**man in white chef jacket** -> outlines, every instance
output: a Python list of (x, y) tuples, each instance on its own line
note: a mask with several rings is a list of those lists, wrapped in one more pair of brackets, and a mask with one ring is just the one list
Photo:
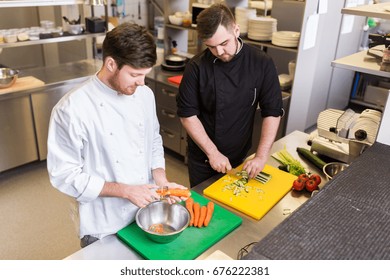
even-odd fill
[(185, 187), (168, 181), (165, 171), (164, 151), (159, 130), (159, 124), (156, 114), (154, 94), (150, 88), (144, 85), (145, 77), (156, 63), (156, 47), (154, 39), (145, 28), (135, 24), (124, 23), (107, 33), (103, 45), (103, 65), (97, 74), (65, 95), (53, 109), (49, 128), (47, 166), (52, 185), (63, 193), (75, 198), (78, 203), (81, 246), (84, 247), (108, 235), (113, 234), (133, 221), (137, 210), (160, 198), (155, 189), (163, 186), (184, 188)]

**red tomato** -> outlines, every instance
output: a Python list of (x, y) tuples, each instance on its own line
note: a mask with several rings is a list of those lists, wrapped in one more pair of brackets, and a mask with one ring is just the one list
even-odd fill
[(294, 180), (293, 184), (292, 189), (298, 191), (302, 191), (305, 187), (305, 181), (301, 180), (303, 179), (297, 178), (298, 179)]
[(305, 182), (310, 179), (308, 175), (306, 174), (301, 174), (297, 177), (300, 179), (301, 179)]
[(310, 177), (310, 179), (314, 180), (317, 184), (318, 186), (321, 182), (321, 178), (320, 175), (316, 174), (312, 174)]
[(318, 184), (312, 179), (310, 179), (305, 182), (305, 187), (307, 191), (311, 192), (317, 189), (318, 188)]

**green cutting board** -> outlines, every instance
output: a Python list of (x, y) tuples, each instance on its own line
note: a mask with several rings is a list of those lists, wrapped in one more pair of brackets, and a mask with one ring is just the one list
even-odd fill
[[(197, 257), (236, 228), (242, 224), (242, 218), (215, 204), (214, 213), (212, 219), (207, 227), (198, 228), (196, 227), (189, 227), (183, 231), (181, 235), (177, 237), (174, 241), (164, 244), (160, 244), (150, 240), (138, 226), (135, 222), (117, 232), (117, 236), (126, 244), (135, 250), (145, 259), (156, 260), (191, 260)], [(209, 200), (191, 190), (193, 200), (201, 205), (206, 205)]]

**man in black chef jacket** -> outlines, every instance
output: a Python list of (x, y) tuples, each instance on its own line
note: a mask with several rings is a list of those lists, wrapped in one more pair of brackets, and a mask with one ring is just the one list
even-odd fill
[(282, 96), (276, 68), (271, 58), (265, 53), (256, 47), (246, 44), (239, 38), (240, 30), (229, 7), (220, 3), (211, 6), (200, 13), (197, 18), (197, 31), (199, 37), (207, 47), (204, 51), (193, 57), (186, 66), (180, 86), (177, 100), (178, 114), (184, 127), (188, 134), (188, 165), (191, 188), (218, 173), (225, 173), (243, 162), (252, 144), (252, 135), (255, 113), (259, 105), (263, 119), (260, 139), (254, 158), (246, 161), (243, 167), (251, 179), (262, 170), (269, 157), (270, 150), (275, 139), (283, 112)]

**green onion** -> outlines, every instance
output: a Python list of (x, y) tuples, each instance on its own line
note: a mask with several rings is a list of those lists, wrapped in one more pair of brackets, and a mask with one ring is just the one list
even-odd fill
[(297, 176), (307, 173), (304, 167), (301, 163), (301, 162), (297, 160), (288, 152), (286, 148), (283, 149), (283, 150), (273, 153), (275, 154), (270, 155), (281, 164), (284, 166), (286, 166), (286, 170), (290, 173)]

